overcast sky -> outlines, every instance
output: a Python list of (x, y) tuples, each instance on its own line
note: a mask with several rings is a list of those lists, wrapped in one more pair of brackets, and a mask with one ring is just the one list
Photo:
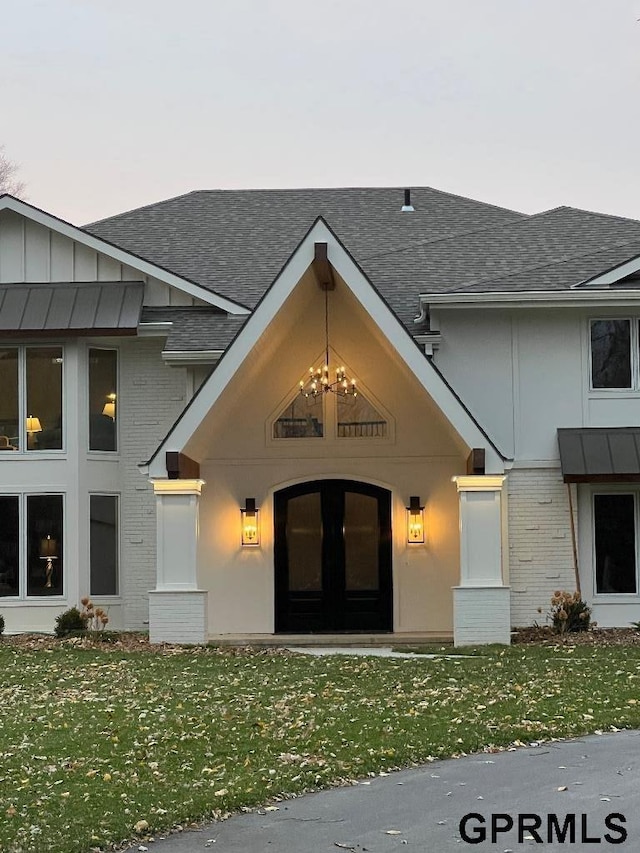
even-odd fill
[(29, 202), (79, 224), (196, 189), (305, 186), (426, 185), (529, 212), (566, 204), (640, 218), (640, 0), (218, 0), (4, 0), (0, 5), (0, 142), (11, 159), (20, 162)]

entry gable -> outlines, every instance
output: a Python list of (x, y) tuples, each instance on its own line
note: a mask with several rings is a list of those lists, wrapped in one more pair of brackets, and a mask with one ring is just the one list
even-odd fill
[(297, 285), (313, 265), (318, 242), (327, 245), (328, 275), (332, 267), (364, 310), (371, 318), (392, 349), (413, 374), (464, 444), (471, 448), (483, 446), (486, 450), (486, 468), (488, 473), (501, 473), (504, 468), (504, 458), (496, 447), (433, 365), (424, 355), (356, 262), (324, 220), (319, 217), (306, 234), (218, 364), (147, 464), (147, 471), (151, 478), (166, 478), (166, 452), (182, 452), (198, 459), (196, 433), (240, 368), (251, 355), (255, 345), (274, 320)]
[(249, 314), (248, 309), (166, 269), (137, 256), (12, 196), (5, 194), (0, 196), (0, 283), (51, 283), (144, 281), (150, 297), (147, 304), (212, 305), (231, 314)]

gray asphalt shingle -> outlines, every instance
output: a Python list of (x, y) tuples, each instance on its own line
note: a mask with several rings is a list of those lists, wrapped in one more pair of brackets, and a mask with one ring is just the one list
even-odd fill
[[(415, 213), (402, 213), (403, 190), (399, 188), (199, 191), (122, 214), (87, 226), (87, 230), (243, 305), (253, 309), (313, 222), (322, 215), (405, 325), (415, 332), (414, 318), (419, 312), (419, 293), (565, 289), (640, 254), (640, 221), (563, 207), (530, 216), (428, 188), (411, 189)], [(214, 343), (229, 336), (231, 329), (216, 319), (216, 330), (209, 330), (194, 309), (190, 322), (183, 315), (172, 332), (174, 343), (196, 348), (208, 340)], [(198, 346), (189, 345), (189, 334), (198, 335)]]
[(245, 323), (249, 315), (227, 315), (213, 308), (199, 307), (144, 307), (142, 315), (141, 323), (162, 322), (172, 322), (164, 349), (168, 352), (183, 351), (196, 351), (225, 350)]
[[(523, 214), (429, 188), (413, 188), (411, 198), (415, 213), (401, 213), (404, 191), (400, 188), (198, 191), (132, 211), (86, 226), (86, 230), (203, 285), (214, 292), (253, 308), (315, 220), (322, 215), (357, 261), (384, 251), (402, 249), (412, 245), (520, 220)], [(385, 277), (382, 283), (384, 296), (399, 316), (410, 319), (418, 312), (418, 290), (414, 285), (408, 290)]]

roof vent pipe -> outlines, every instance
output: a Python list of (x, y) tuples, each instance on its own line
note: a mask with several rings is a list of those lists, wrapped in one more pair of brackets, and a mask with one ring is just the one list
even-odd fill
[(411, 203), (411, 191), (408, 187), (404, 191), (404, 203), (401, 209), (401, 212), (414, 212), (415, 210)]

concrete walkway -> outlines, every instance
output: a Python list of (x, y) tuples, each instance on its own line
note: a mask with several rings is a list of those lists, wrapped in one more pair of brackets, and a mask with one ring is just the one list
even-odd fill
[(369, 656), (376, 657), (410, 659), (432, 659), (442, 657), (453, 658), (472, 657), (468, 655), (432, 654), (420, 654), (397, 651), (390, 647), (379, 647), (329, 646), (325, 647), (319, 646), (309, 647), (287, 646), (285, 650), (295, 653), (317, 656), (334, 655)]
[[(333, 853), (343, 849), (357, 853), (388, 853), (407, 850), (423, 853), (447, 853), (466, 849), (494, 853), (517, 853), (536, 850), (552, 851), (619, 850), (634, 853), (640, 849), (640, 731), (604, 735), (493, 754), (482, 754), (433, 763), (423, 767), (369, 779), (351, 787), (326, 791), (277, 804), (277, 811), (263, 810), (145, 845), (151, 853), (194, 853), (209, 850), (219, 853)], [(460, 821), (471, 812), (480, 816), (466, 821), (467, 837), (477, 839), (486, 827), (488, 838), (472, 846), (461, 837)], [(497, 834), (495, 844), (491, 841), (491, 815), (502, 814), (497, 820), (498, 829), (513, 820), (515, 829)], [(565, 843), (559, 843), (554, 821), (566, 829)], [(519, 839), (518, 815), (529, 813)], [(628, 835), (621, 845), (622, 831), (615, 827), (622, 826)], [(571, 844), (571, 826), (575, 827), (574, 840)], [(547, 841), (550, 822), (552, 841)], [(538, 815), (541, 828), (535, 829)], [(608, 817), (616, 812), (624, 817)]]

